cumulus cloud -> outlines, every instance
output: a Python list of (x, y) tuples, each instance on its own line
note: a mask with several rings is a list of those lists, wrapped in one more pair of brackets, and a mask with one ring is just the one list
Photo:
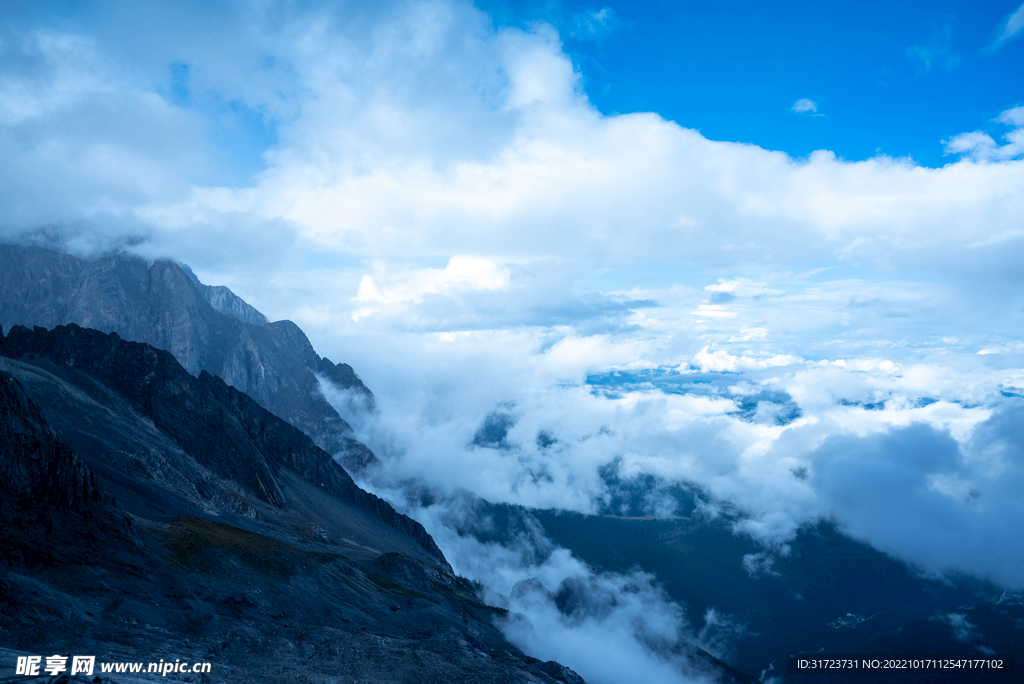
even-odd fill
[(1005, 111), (993, 121), (1012, 127), (1010, 131), (1004, 134), (1005, 144), (999, 145), (988, 133), (977, 131), (959, 134), (946, 142), (946, 154), (960, 154), (979, 161), (989, 161), (1020, 158), (1024, 153), (1024, 106), (1019, 106)]
[(694, 361), (703, 372), (737, 371), (741, 369), (762, 368), (791, 365), (803, 361), (798, 357), (789, 355), (777, 354), (767, 358), (753, 358), (746, 356), (737, 357), (721, 349), (709, 353), (709, 347), (706, 346), (694, 356)]
[(131, 214), (146, 207), (153, 200), (171, 201), (188, 197), (191, 191), (190, 177), (209, 165), (201, 117), (171, 106), (157, 94), (131, 88), (131, 78), (115, 65), (91, 37), (41, 29), (14, 36), (0, 43), (0, 58), (7, 65), (0, 80), (0, 144), (5, 163), (0, 175), (0, 199), (4, 206), (1, 228), (7, 233), (94, 219), (106, 223), (97, 233), (150, 232), (131, 219)]
[(1024, 560), (1020, 545), (1004, 543), (1021, 532), (1012, 520), (1024, 512), (1020, 503), (1008, 496), (1008, 488), (1020, 487), (1024, 473), (1018, 454), (1005, 451), (1014, 435), (1007, 432), (1010, 422), (1020, 415), (1020, 406), (1007, 407), (977, 427), (963, 449), (951, 436), (924, 424), (911, 425), (876, 436), (827, 439), (811, 458), (814, 486), (849, 532), (886, 552), (910, 560), (931, 571), (959, 570), (1018, 587), (1024, 580), (1013, 568)]
[(508, 271), (489, 260), (463, 256), (454, 256), (443, 269), (420, 269), (403, 273), (386, 284), (379, 286), (370, 275), (363, 275), (354, 301), (359, 307), (351, 313), (354, 321), (379, 311), (384, 307), (402, 302), (421, 302), (426, 295), (463, 290), (496, 290), (506, 288), (510, 280)]
[[(980, 166), (967, 159), (936, 170), (884, 157), (848, 163), (822, 151), (800, 161), (755, 146), (713, 141), (653, 114), (600, 115), (589, 103), (556, 31), (542, 23), (528, 30), (492, 28), (486, 16), (466, 3), (402, 2), (373, 10), (266, 5), (247, 10), (209, 9), (189, 25), (220, 27), (183, 37), (174, 31), (198, 9), (183, 9), (144, 46), (126, 38), (141, 9), (114, 20), (98, 5), (94, 30), (65, 36), (91, 53), (29, 77), (5, 40), (12, 100), (1, 135), (13, 161), (0, 189), (7, 198), (2, 222), (6, 236), (44, 224), (84, 224), (95, 234), (123, 235), (126, 224), (148, 240), (141, 248), (154, 255), (168, 253), (223, 273), (235, 268), (226, 256), (213, 261), (201, 246), (204, 233), (215, 231), (241, 248), (257, 243), (273, 245), (282, 264), (321, 253), (359, 260), (403, 260), (418, 269), (461, 255), (525, 261), (554, 258), (625, 265), (666, 262), (743, 270), (769, 263), (784, 267), (816, 260), (858, 261), (883, 267), (991, 272), (990, 263), (1019, 264), (1018, 240), (990, 248), (978, 239), (1016, 229), (1021, 165)], [(264, 166), (246, 187), (219, 187), (196, 181), (196, 169), (215, 164), (219, 150), (204, 135), (236, 111), (255, 113), (273, 129), (273, 142), (259, 149)], [(173, 64), (188, 64), (190, 100), (178, 102), (173, 95)], [(988, 159), (984, 141), (972, 147), (962, 140), (953, 147)], [(81, 107), (98, 100), (112, 112), (84, 116)], [(95, 97), (61, 86), (81, 81)], [(91, 71), (88, 79), (62, 72), (62, 68)], [(816, 103), (799, 101), (796, 108), (813, 114)], [(991, 159), (1011, 160), (1009, 146)], [(961, 258), (966, 245), (974, 245), (972, 259)], [(987, 217), (981, 229), (972, 216)]]

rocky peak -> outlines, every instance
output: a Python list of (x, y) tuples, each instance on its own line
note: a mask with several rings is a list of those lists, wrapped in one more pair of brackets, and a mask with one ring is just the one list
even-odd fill
[(212, 307), (218, 312), (252, 325), (261, 326), (266, 325), (269, 321), (263, 314), (236, 295), (228, 288), (224, 286), (212, 286), (203, 284), (187, 265), (179, 264), (180, 268), (188, 275), (198, 290)]
[(0, 245), (0, 325), (45, 326), (72, 324), (118, 334), (122, 339), (145, 343), (169, 351), (188, 372), (197, 377), (203, 371), (219, 377), (310, 436), (316, 444), (352, 467), (373, 460), (369, 450), (353, 438), (353, 431), (321, 393), (317, 373), (342, 389), (363, 396), (362, 405), (373, 408), (373, 396), (354, 373), (334, 372), (334, 364), (324, 363), (300, 329), (290, 321), (267, 322), (263, 315), (226, 288), (203, 285), (189, 268), (163, 259), (149, 264), (139, 256), (123, 253), (89, 261), (37, 247)]

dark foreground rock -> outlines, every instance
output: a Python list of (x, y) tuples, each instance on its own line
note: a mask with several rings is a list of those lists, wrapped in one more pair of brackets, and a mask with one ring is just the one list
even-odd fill
[[(143, 450), (134, 455), (134, 466), (144, 471), (176, 469), (187, 488), (190, 483), (201, 498), (204, 490), (223, 490), (215, 500), (233, 496), (225, 482), (241, 487), (241, 494), (281, 508), (286, 502), (274, 474), (284, 467), (342, 499), (358, 505), (413, 538), (438, 559), (441, 553), (419, 523), (397, 514), (387, 503), (357, 487), (348, 474), (304, 433), (259, 406), (254, 400), (204, 371), (195, 379), (169, 353), (145, 344), (124, 341), (117, 336), (71, 325), (53, 329), (14, 327), (0, 345), (0, 356), (21, 360), (48, 371), (85, 391), (101, 403), (146, 419), (184, 451), (184, 457), (163, 457), (157, 462)], [(106, 467), (109, 457), (102, 443), (111, 437), (101, 425), (94, 427), (95, 436), (75, 448), (90, 456), (95, 439), (100, 441), (94, 457), (97, 467)], [(72, 439), (83, 428), (61, 416)], [(198, 464), (210, 473), (195, 470), (191, 464)]]
[[(99, 662), (208, 661), (210, 674), (169, 675), (160, 679), (219, 682), (583, 682), (575, 673), (555, 663), (536, 661), (512, 646), (493, 625), (503, 612), (481, 603), (472, 584), (455, 575), (421, 526), (355, 485), (344, 471), (306, 436), (213, 376), (189, 376), (166, 351), (69, 325), (52, 331), (16, 328), (0, 341), (0, 542), (0, 681), (13, 680), (16, 655), (94, 654)], [(97, 673), (106, 682), (152, 681), (155, 676)]]

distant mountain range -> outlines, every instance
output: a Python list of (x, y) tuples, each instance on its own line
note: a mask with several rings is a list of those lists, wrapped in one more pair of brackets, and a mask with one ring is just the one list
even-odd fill
[(310, 436), (318, 446), (339, 458), (347, 467), (359, 469), (374, 459), (369, 449), (354, 438), (352, 428), (324, 398), (317, 376), (358, 398), (369, 411), (374, 409), (374, 397), (347, 363), (336, 364), (317, 354), (300, 328), (288, 320), (272, 322), (225, 287), (203, 285), (188, 267), (162, 259), (149, 264), (138, 256), (125, 253), (88, 260), (37, 247), (0, 245), (0, 326), (8, 330), (14, 325), (50, 327), (72, 324), (118, 334), (122, 339), (144, 343), (169, 351), (188, 372), (197, 376), (202, 370), (221, 379)]

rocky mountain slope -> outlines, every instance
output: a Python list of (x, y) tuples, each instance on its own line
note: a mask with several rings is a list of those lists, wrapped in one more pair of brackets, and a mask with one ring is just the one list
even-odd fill
[(374, 458), (367, 448), (352, 437), (352, 429), (322, 395), (317, 374), (373, 410), (373, 396), (347, 364), (336, 364), (317, 354), (302, 331), (291, 321), (268, 322), (262, 314), (224, 287), (203, 285), (188, 268), (164, 259), (148, 264), (142, 258), (125, 253), (89, 261), (37, 247), (0, 245), (0, 326), (7, 330), (15, 325), (53, 327), (70, 323), (117, 334), (125, 340), (143, 342), (170, 352), (189, 373), (197, 376), (203, 371), (216, 376), (312, 437), (317, 445), (340, 458), (349, 467), (359, 468)]
[(179, 658), (212, 663), (210, 681), (475, 682), (583, 682), (572, 670), (526, 657), (492, 625), (501, 612), (480, 603), (471, 584), (455, 575), (423, 527), (356, 486), (340, 466), (304, 434), (210, 374), (191, 375), (167, 352), (74, 325), (49, 330), (16, 327), (0, 340), (0, 645), (10, 654), (94, 653), (99, 661), (150, 661)]

